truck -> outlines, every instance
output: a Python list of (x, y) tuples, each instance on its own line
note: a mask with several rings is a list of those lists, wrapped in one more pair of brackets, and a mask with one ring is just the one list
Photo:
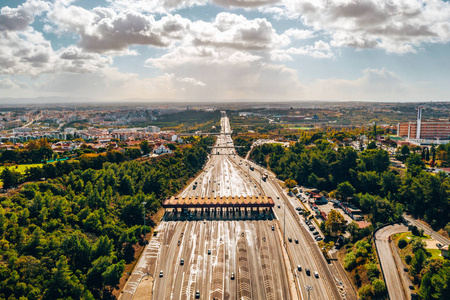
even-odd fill
[(266, 181), (268, 177), (267, 173), (264, 173), (262, 176), (262, 180), (265, 181)]

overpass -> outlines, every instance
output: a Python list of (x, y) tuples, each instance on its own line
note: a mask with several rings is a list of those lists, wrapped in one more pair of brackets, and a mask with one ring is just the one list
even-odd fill
[(274, 207), (274, 202), (271, 197), (263, 196), (238, 196), (234, 197), (230, 196), (226, 197), (178, 197), (172, 196), (164, 201), (162, 205), (165, 209), (169, 208), (182, 209), (194, 209), (201, 208), (199, 209), (212, 208), (270, 208)]
[(196, 133), (180, 133), (177, 135), (182, 136), (192, 136), (209, 135), (230, 135), (233, 133), (231, 132), (223, 132), (225, 133), (217, 132), (200, 132)]

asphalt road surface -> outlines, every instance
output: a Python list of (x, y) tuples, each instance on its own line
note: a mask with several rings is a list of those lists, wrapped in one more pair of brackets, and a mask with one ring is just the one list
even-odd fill
[[(275, 202), (274, 213), (277, 219), (253, 220), (242, 218), (245, 213), (240, 212), (235, 216), (207, 216), (198, 211), (193, 221), (181, 221), (168, 213), (157, 229), (158, 235), (151, 240), (124, 290), (122, 299), (131, 299), (139, 285), (140, 278), (147, 275), (154, 280), (153, 290), (148, 292), (149, 298), (158, 299), (195, 299), (198, 291), (200, 299), (292, 299), (290, 284), (287, 272), (293, 273), (296, 287), (301, 299), (308, 299), (306, 285), (311, 285), (310, 300), (342, 299), (337, 284), (341, 280), (331, 273), (325, 260), (307, 227), (302, 222), (285, 196), (276, 179), (271, 176), (265, 182), (260, 178), (265, 171), (236, 155), (230, 135), (231, 130), (228, 119), (224, 114), (221, 121), (222, 134), (218, 136), (216, 144), (219, 148), (212, 149), (212, 154), (202, 173), (180, 194), (181, 197), (204, 196), (238, 196), (267, 195), (272, 197)], [(283, 255), (284, 250), (288, 253), (291, 269), (287, 269)], [(286, 251), (283, 245), (284, 227), (286, 240)], [(250, 164), (255, 168), (250, 171)], [(296, 269), (298, 264), (302, 270)], [(316, 279), (314, 272), (318, 274)], [(310, 270), (308, 275), (306, 269)]]
[(450, 239), (447, 238), (443, 236), (437, 232), (431, 229), (431, 227), (430, 227), (408, 215), (404, 214), (403, 216), (405, 220), (406, 220), (412, 225), (414, 225), (420, 229), (424, 229), (424, 233), (429, 235), (439, 242), (444, 245), (449, 245), (450, 243)]
[(375, 242), (384, 277), (386, 282), (386, 285), (390, 299), (395, 300), (411, 299), (410, 292), (406, 293), (407, 287), (399, 272), (391, 247), (388, 237), (394, 234), (408, 231), (407, 226), (395, 224), (387, 226), (379, 230), (375, 234)]

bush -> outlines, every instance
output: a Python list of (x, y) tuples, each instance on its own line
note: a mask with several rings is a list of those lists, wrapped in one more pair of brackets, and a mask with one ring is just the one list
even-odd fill
[(405, 262), (409, 265), (411, 263), (412, 259), (411, 254), (410, 256), (409, 254), (405, 256)]
[(372, 293), (373, 293), (372, 286), (371, 284), (369, 284), (362, 286), (358, 291), (358, 293), (361, 299), (363, 300), (367, 299), (371, 299)]
[(399, 240), (398, 243), (398, 247), (401, 249), (405, 248), (408, 244), (408, 242), (404, 239), (403, 238)]
[(345, 255), (344, 262), (344, 267), (347, 271), (351, 271), (352, 270), (357, 266), (355, 253), (351, 251)]
[(387, 290), (386, 289), (385, 282), (379, 279), (375, 279), (372, 283), (374, 296), (378, 298), (381, 298), (386, 295)]
[(421, 236), (419, 229), (415, 226), (412, 226), (411, 231), (411, 233), (415, 236)]

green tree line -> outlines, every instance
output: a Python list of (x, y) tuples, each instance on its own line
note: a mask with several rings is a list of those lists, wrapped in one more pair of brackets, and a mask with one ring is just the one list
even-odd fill
[[(53, 179), (42, 182), (26, 184), (19, 192), (12, 196), (0, 198), (0, 299), (113, 299), (113, 292), (123, 274), (125, 265), (134, 260), (135, 245), (144, 242), (143, 229), (143, 202), (148, 215), (154, 214), (160, 206), (162, 200), (180, 190), (189, 178), (195, 175), (205, 163), (208, 155), (207, 146), (213, 144), (214, 140), (209, 137), (198, 139), (192, 146), (177, 151), (171, 156), (167, 156), (142, 163), (131, 161), (116, 163), (105, 162), (100, 169), (76, 169)], [(150, 220), (149, 226), (154, 226)]]

